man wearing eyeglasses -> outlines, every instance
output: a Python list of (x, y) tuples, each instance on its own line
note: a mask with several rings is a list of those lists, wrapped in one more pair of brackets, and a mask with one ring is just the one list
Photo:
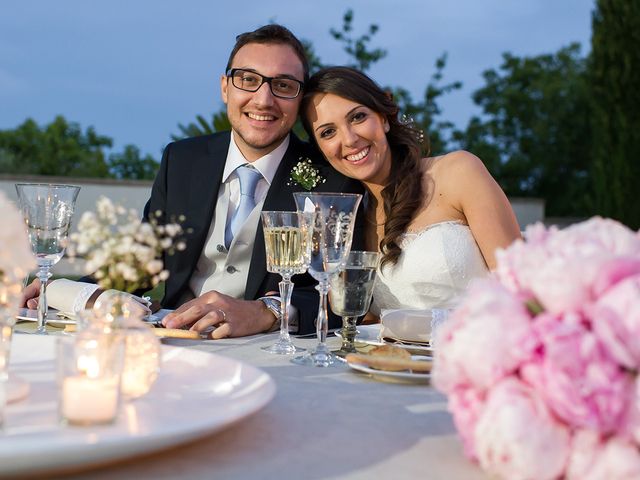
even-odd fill
[[(169, 144), (164, 151), (160, 170), (153, 186), (151, 197), (145, 208), (145, 216), (160, 210), (167, 220), (185, 215), (185, 228), (190, 230), (186, 250), (166, 257), (165, 264), (170, 273), (162, 307), (176, 310), (162, 321), (169, 328), (189, 327), (200, 332), (216, 328), (210, 333), (213, 338), (248, 335), (268, 331), (278, 326), (279, 299), (268, 296), (278, 291), (279, 276), (266, 272), (264, 241), (260, 220), (260, 210), (296, 210), (292, 193), (303, 188), (290, 180), (291, 172), (299, 162), (312, 159), (324, 181), (318, 191), (362, 192), (359, 184), (337, 173), (317, 154), (290, 132), (297, 118), (305, 81), (308, 77), (308, 64), (302, 44), (290, 31), (280, 25), (268, 25), (238, 36), (221, 81), (221, 91), (232, 131), (191, 138)], [(318, 304), (310, 276), (296, 276), (292, 303), (297, 311), (298, 334), (312, 332)]]

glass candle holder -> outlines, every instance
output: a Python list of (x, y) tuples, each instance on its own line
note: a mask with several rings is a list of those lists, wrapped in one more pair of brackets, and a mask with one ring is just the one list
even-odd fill
[(90, 425), (111, 423), (116, 419), (120, 401), (120, 387), (124, 356), (124, 344), (119, 336), (101, 331), (89, 329), (79, 333), (76, 337), (59, 337), (57, 344), (58, 388), (59, 398), (59, 418), (64, 423), (74, 425)]

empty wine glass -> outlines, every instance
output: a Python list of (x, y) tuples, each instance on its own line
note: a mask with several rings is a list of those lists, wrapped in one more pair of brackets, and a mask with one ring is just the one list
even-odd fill
[(68, 185), (40, 184), (16, 184), (20, 207), (27, 227), (29, 239), (38, 264), (37, 276), (41, 283), (37, 317), (38, 321), (36, 333), (47, 334), (45, 325), (48, 308), (46, 297), (46, 290), (47, 282), (51, 276), (50, 269), (63, 257), (66, 246), (67, 238), (76, 200), (80, 187)]
[(282, 279), (279, 286), (281, 301), (280, 324), (280, 334), (276, 343), (263, 349), (270, 353), (289, 354), (305, 350), (295, 346), (291, 341), (289, 333), (289, 310), (293, 288), (291, 277), (296, 274), (304, 273), (307, 269), (309, 264), (310, 244), (314, 218), (314, 214), (309, 213), (278, 211), (262, 211), (262, 220), (265, 242), (267, 270), (281, 275)]
[(343, 266), (350, 250), (357, 209), (362, 196), (358, 194), (335, 194), (325, 193), (295, 192), (294, 197), (298, 211), (310, 213), (316, 213), (312, 236), (309, 268), (309, 273), (319, 282), (316, 288), (319, 292), (319, 306), (316, 324), (318, 343), (314, 351), (292, 359), (293, 363), (326, 367), (334, 364), (334, 358), (325, 343), (328, 329), (327, 302), (327, 295), (330, 289), (329, 280), (330, 276), (340, 270)]
[(332, 311), (336, 314), (342, 316), (343, 324), (341, 332), (342, 342), (341, 349), (331, 352), (340, 357), (344, 357), (349, 353), (356, 352), (354, 341), (357, 333), (356, 323), (357, 318), (367, 313), (370, 306), (380, 256), (379, 252), (355, 251), (350, 251), (343, 269), (331, 276), (329, 298)]

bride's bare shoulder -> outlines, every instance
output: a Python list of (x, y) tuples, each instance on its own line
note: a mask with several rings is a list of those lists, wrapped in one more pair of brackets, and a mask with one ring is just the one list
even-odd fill
[(423, 159), (430, 167), (439, 171), (448, 171), (454, 169), (460, 169), (484, 167), (484, 165), (480, 158), (470, 152), (463, 150), (457, 150), (442, 155)]

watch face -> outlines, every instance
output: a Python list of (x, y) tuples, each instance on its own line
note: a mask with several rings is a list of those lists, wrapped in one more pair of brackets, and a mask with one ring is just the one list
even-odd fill
[(279, 314), (280, 310), (280, 301), (274, 298), (270, 298), (266, 297), (268, 298), (261, 298), (261, 299), (265, 304), (268, 308), (274, 312)]

